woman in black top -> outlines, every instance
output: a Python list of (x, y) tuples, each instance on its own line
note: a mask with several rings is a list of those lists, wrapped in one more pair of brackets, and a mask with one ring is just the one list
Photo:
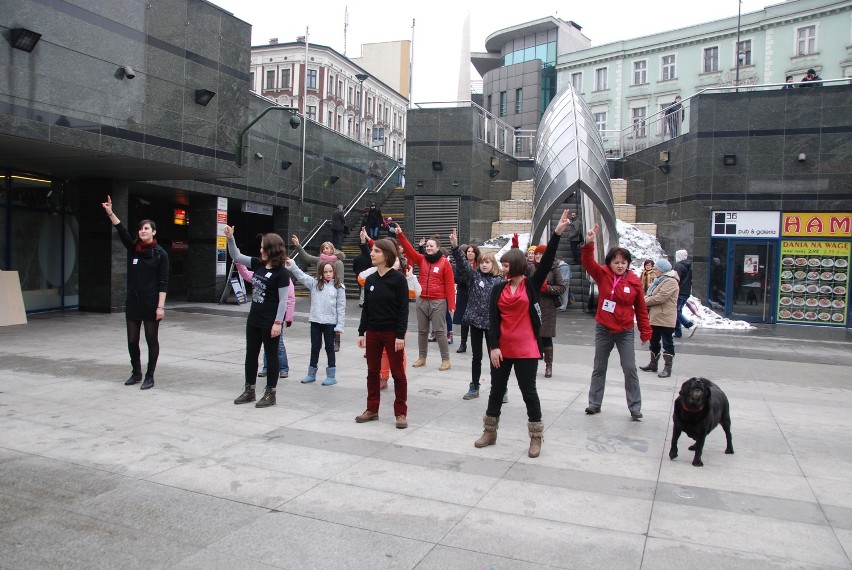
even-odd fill
[(245, 382), (244, 392), (233, 402), (238, 405), (255, 401), (255, 379), (257, 375), (259, 351), (262, 343), (267, 360), (267, 383), (264, 396), (254, 406), (260, 408), (268, 407), (276, 404), (276, 389), (279, 376), (278, 345), (285, 313), (289, 285), (291, 277), (284, 265), (286, 259), (286, 250), (283, 239), (279, 235), (272, 233), (262, 235), (260, 249), (260, 258), (247, 256), (239, 252), (234, 239), (234, 228), (226, 225), (224, 231), (227, 240), (228, 250), (233, 259), (249, 268), (253, 272), (252, 283), (252, 303), (247, 321), (246, 333)]
[(146, 343), (148, 347), (148, 366), (141, 389), (146, 390), (154, 387), (154, 375), (159, 353), (158, 331), (159, 323), (164, 317), (164, 305), (168, 289), (169, 271), (169, 262), (167, 252), (156, 242), (156, 224), (150, 220), (141, 220), (137, 226), (137, 236), (135, 240), (113, 212), (111, 199), (110, 195), (102, 205), (128, 252), (127, 263), (126, 321), (128, 345), (132, 368), (132, 375), (125, 381), (125, 385), (133, 385), (143, 380), (141, 370), (141, 358), (139, 346), (141, 329), (144, 322)]
[(407, 381), (404, 363), (405, 337), (409, 314), (409, 289), (405, 274), (392, 268), (398, 256), (394, 242), (389, 239), (381, 239), (374, 242), (371, 252), (371, 260), (377, 271), (368, 276), (364, 284), (365, 296), (359, 327), (358, 348), (366, 348), (367, 367), (367, 409), (354, 419), (359, 423), (377, 420), (380, 402), (380, 371), (383, 350), (387, 353), (395, 390), (394, 412), (397, 429), (407, 429)]

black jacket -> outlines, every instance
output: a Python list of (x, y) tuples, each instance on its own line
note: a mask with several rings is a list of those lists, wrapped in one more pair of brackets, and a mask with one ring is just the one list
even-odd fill
[(692, 290), (692, 281), (693, 277), (692, 266), (692, 261), (688, 259), (676, 263), (674, 269), (677, 273), (680, 280), (680, 288), (679, 295), (690, 295)]
[[(539, 304), (541, 286), (545, 281), (552, 268), (561, 236), (553, 233), (548, 243), (547, 248), (535, 272), (524, 281), (529, 301), (531, 322), (536, 339), (540, 343), (539, 337), (541, 325), (541, 310)], [(493, 348), (499, 347), (501, 316), (498, 307), (498, 300), (509, 281), (504, 281), (494, 285), (491, 291), (489, 306), (489, 324), (488, 335), (489, 345)]]

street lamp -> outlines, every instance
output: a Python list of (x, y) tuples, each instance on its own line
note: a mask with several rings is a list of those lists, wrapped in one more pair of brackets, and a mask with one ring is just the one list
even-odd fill
[(360, 92), (359, 111), (358, 132), (358, 136), (359, 142), (363, 142), (363, 132), (362, 134), (363, 117), (364, 101), (363, 84), (366, 79), (369, 78), (369, 75), (365, 73), (359, 73), (355, 75), (356, 79), (360, 81)]

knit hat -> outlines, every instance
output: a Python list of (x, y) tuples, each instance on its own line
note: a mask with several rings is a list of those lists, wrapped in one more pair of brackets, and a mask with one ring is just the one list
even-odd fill
[(537, 254), (543, 254), (546, 250), (546, 246), (544, 245), (539, 245), (534, 248), (534, 252)]
[(664, 273), (666, 273), (672, 270), (672, 266), (670, 262), (664, 258), (659, 258), (655, 263), (654, 268)]
[(531, 253), (535, 253), (536, 247), (537, 246), (530, 246), (527, 251), (527, 254)]

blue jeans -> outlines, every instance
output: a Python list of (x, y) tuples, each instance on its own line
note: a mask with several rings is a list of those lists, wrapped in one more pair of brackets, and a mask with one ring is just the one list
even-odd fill
[(311, 349), (309, 366), (317, 368), (320, 350), (324, 341), (328, 363), (328, 367), (336, 367), (336, 356), (334, 350), (334, 324), (323, 324), (310, 321)]
[[(287, 353), (284, 341), (283, 330), (282, 333), (279, 337), (278, 352), (279, 369), (280, 373), (289, 373), (289, 369)], [(263, 371), (267, 371), (267, 360), (265, 352), (263, 355)]]
[(674, 335), (679, 338), (682, 334), (681, 326), (684, 326), (690, 328), (695, 324), (691, 321), (682, 315), (682, 310), (690, 296), (691, 295), (678, 295), (677, 304), (677, 318)]
[(626, 397), (628, 408), (631, 412), (641, 412), (641, 394), (637, 369), (635, 361), (634, 336), (634, 328), (616, 334), (597, 322), (595, 328), (595, 345), (594, 366), (592, 374), (588, 401), (590, 407), (600, 409), (603, 398), (609, 357), (614, 346), (618, 349), (622, 369), (624, 374)]

